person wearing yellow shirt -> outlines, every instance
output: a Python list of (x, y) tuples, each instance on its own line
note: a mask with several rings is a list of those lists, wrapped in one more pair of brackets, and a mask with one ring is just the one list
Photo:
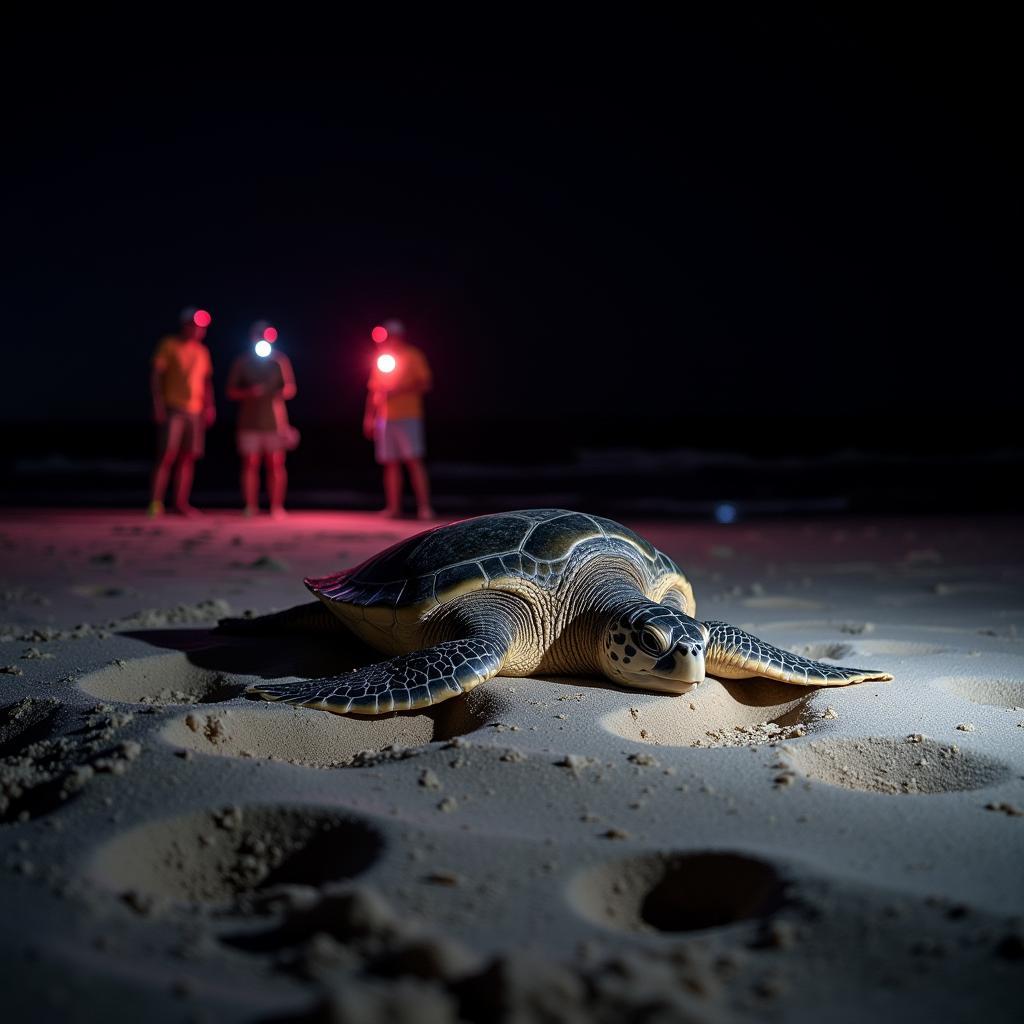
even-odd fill
[(399, 320), (385, 322), (386, 344), (381, 343), (367, 387), (368, 391), (363, 423), (365, 436), (374, 441), (376, 461), (383, 467), (385, 506), (381, 514), (394, 519), (402, 513), (403, 464), (407, 471), (416, 501), (418, 518), (422, 520), (434, 519), (428, 477), (423, 461), (425, 450), (423, 427), (423, 396), (432, 386), (431, 370), (422, 351), (407, 343), (404, 327)]
[(154, 517), (163, 514), (165, 495), (172, 471), (176, 468), (174, 499), (176, 511), (184, 515), (196, 515), (197, 511), (190, 502), (195, 460), (203, 455), (205, 431), (215, 420), (211, 355), (204, 342), (209, 315), (201, 311), (187, 310), (182, 313), (180, 331), (161, 340), (152, 359), (151, 387), (154, 420), (159, 428), (158, 456), (153, 476), (149, 514)]

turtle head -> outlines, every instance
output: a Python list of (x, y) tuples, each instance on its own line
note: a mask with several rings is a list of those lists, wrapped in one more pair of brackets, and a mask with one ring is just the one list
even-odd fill
[(705, 678), (705, 647), (708, 633), (705, 626), (683, 612), (668, 606), (645, 602), (611, 618), (604, 632), (601, 655), (605, 674), (616, 683), (637, 688), (673, 693), (686, 693)]

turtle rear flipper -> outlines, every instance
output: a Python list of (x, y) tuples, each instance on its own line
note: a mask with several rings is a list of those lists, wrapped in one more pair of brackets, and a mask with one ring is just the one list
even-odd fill
[(342, 714), (374, 715), (426, 707), (464, 693), (497, 674), (506, 655), (507, 644), (491, 637), (472, 637), (449, 641), (339, 676), (293, 682), (260, 684), (249, 688), (246, 692), (271, 700)]
[(763, 677), (786, 683), (805, 686), (838, 686), (867, 681), (891, 681), (893, 676), (883, 671), (834, 666), (783, 650), (727, 623), (710, 621), (705, 623), (709, 632), (705, 655), (706, 672), (713, 676), (727, 678)]

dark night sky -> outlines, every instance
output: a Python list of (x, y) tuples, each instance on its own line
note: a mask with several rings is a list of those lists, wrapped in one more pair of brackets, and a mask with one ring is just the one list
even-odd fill
[(1004, 368), (1018, 326), (1010, 302), (1020, 211), (1010, 27), (992, 15), (963, 22), (928, 18), (757, 16), (675, 27), (663, 20), (499, 28), (443, 25), (407, 26), (403, 43), (377, 29), (321, 30), (314, 24), (189, 27), (185, 15), (174, 29), (86, 22), (12, 29), (5, 45), (6, 134), (13, 147), (5, 164), (7, 417), (144, 418), (149, 354), (182, 305), (203, 305), (215, 315), (209, 339), (220, 376), (258, 316), (276, 323), (299, 376), (298, 418), (345, 417), (361, 409), (370, 326), (398, 314), (429, 353), (439, 377), (431, 410), (450, 417), (531, 413), (631, 420), (653, 413), (679, 422), (724, 409), (851, 417), (884, 412), (931, 420), (1000, 410), (1016, 398), (1017, 382)]

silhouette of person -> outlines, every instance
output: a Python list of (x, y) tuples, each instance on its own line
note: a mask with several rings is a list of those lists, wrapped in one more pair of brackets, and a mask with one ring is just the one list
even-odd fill
[(276, 518), (283, 517), (287, 484), (286, 451), (296, 446), (298, 432), (290, 426), (285, 403), (295, 396), (297, 390), (290, 360), (275, 347), (278, 332), (265, 321), (257, 321), (251, 328), (250, 337), (253, 347), (235, 359), (230, 369), (227, 387), (228, 398), (239, 403), (237, 426), (237, 446), (241, 461), (241, 485), (245, 514), (250, 517), (259, 511), (259, 470), (261, 458), (265, 463), (271, 515)]
[(369, 380), (363, 427), (365, 436), (374, 441), (376, 461), (383, 467), (385, 507), (380, 514), (393, 518), (400, 517), (402, 510), (402, 464), (406, 467), (417, 504), (418, 519), (434, 519), (430, 498), (429, 480), (423, 461), (425, 450), (423, 426), (423, 396), (432, 386), (431, 370), (422, 351), (407, 343), (404, 325), (396, 319), (384, 323), (384, 331), (374, 330), (374, 339), (380, 338), (373, 368)]
[(152, 480), (151, 498), (148, 511), (150, 516), (158, 516), (164, 513), (164, 500), (172, 469), (176, 468), (174, 503), (176, 510), (183, 515), (194, 515), (199, 513), (190, 503), (195, 461), (204, 454), (205, 429), (213, 425), (216, 415), (212, 382), (212, 359), (204, 340), (210, 320), (209, 314), (202, 310), (188, 309), (181, 314), (179, 331), (161, 340), (152, 359), (151, 386), (154, 420), (159, 428), (158, 454)]

